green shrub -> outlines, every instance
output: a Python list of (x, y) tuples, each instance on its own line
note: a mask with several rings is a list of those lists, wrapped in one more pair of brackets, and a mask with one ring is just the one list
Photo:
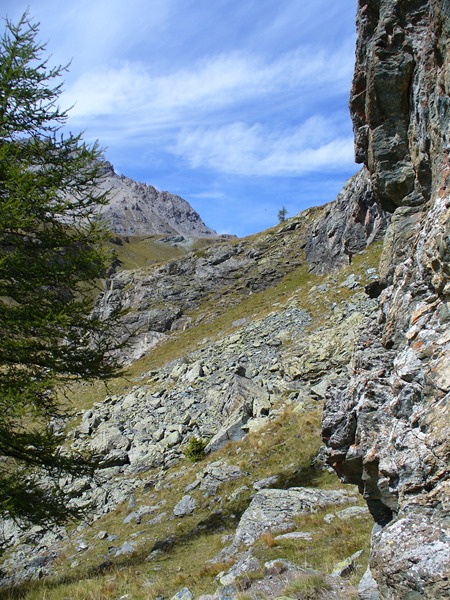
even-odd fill
[(196, 437), (191, 437), (188, 444), (184, 452), (185, 456), (192, 462), (197, 462), (203, 459), (205, 455), (205, 448), (207, 444), (205, 441)]

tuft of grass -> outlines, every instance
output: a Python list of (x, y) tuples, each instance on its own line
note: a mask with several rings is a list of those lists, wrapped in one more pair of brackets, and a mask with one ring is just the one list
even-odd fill
[(284, 590), (284, 595), (291, 597), (300, 598), (303, 600), (315, 600), (319, 598), (321, 593), (331, 589), (330, 585), (327, 581), (325, 576), (321, 573), (310, 573), (306, 574), (302, 574), (288, 584)]
[(235, 600), (255, 600), (255, 599), (251, 594), (244, 592), (239, 592), (234, 596)]
[(219, 573), (224, 572), (230, 569), (234, 562), (232, 559), (227, 561), (214, 562), (206, 563), (200, 571), (200, 576), (203, 577), (215, 578)]
[(269, 532), (262, 534), (261, 539), (269, 548), (272, 548), (277, 545), (277, 543), (275, 539), (275, 537), (272, 532)]
[(236, 580), (236, 586), (239, 591), (243, 591), (251, 587), (252, 583), (261, 580), (264, 576), (264, 569), (260, 569), (256, 571), (247, 572), (239, 576)]

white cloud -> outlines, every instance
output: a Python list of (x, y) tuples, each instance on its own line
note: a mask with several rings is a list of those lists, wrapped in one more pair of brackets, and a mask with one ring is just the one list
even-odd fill
[(190, 194), (190, 197), (202, 200), (202, 199), (211, 200), (221, 200), (226, 199), (226, 195), (224, 191), (212, 190), (206, 190), (204, 191)]
[(124, 127), (134, 123), (140, 127), (151, 127), (162, 123), (173, 124), (188, 116), (198, 121), (204, 116), (220, 109), (231, 108), (239, 103), (296, 90), (300, 93), (313, 85), (318, 94), (323, 86), (338, 87), (347, 87), (351, 65), (345, 46), (329, 55), (323, 51), (317, 52), (310, 48), (304, 48), (268, 62), (254, 55), (239, 53), (221, 54), (209, 59), (201, 61), (189, 68), (181, 69), (166, 74), (152, 73), (149, 67), (135, 62), (124, 62), (120, 66), (94, 70), (81, 75), (67, 91), (62, 99), (65, 105), (74, 105), (71, 117), (81, 121), (98, 117), (114, 116), (117, 125), (123, 122)]
[(354, 163), (353, 138), (340, 134), (340, 127), (336, 120), (313, 116), (302, 125), (290, 131), (273, 131), (258, 124), (250, 126), (240, 122), (217, 128), (201, 128), (181, 131), (174, 152), (185, 159), (192, 168), (204, 167), (224, 173), (249, 176), (297, 176), (323, 169), (330, 171), (347, 167)]
[(171, 17), (173, 0), (106, 0), (76, 0), (76, 2), (62, 2), (58, 0), (1, 0), (2, 8), (15, 22), (28, 8), (32, 19), (40, 23), (40, 40), (48, 43), (48, 49), (56, 63), (65, 64), (72, 59), (72, 63), (66, 80), (71, 78), (74, 74), (84, 72), (94, 65), (110, 63), (118, 57), (126, 56), (134, 46), (146, 43), (152, 31), (160, 31)]
[[(69, 117), (68, 130), (82, 130), (87, 141), (98, 139), (117, 169), (140, 181), (146, 181), (184, 196), (190, 194), (208, 223), (219, 231), (239, 229), (240, 235), (275, 223), (280, 189), (286, 206), (292, 215), (304, 197), (313, 202), (329, 200), (337, 192), (339, 175), (354, 170), (350, 120), (346, 108), (354, 58), (354, 28), (355, 0), (331, 3), (327, 0), (249, 0), (234, 4), (227, 0), (80, 0), (63, 3), (58, 0), (2, 0), (2, 10), (15, 20), (29, 5), (32, 16), (42, 24), (39, 39), (47, 41), (52, 65), (74, 60), (64, 79), (67, 91), (60, 100), (62, 108), (76, 104)], [(343, 112), (331, 119), (336, 110)]]
[[(300, 175), (323, 168), (336, 169), (353, 163), (353, 143), (350, 137), (348, 118), (346, 113), (346, 128), (339, 127), (336, 119), (306, 116), (325, 110), (330, 99), (347, 91), (353, 64), (350, 41), (343, 41), (340, 47), (327, 49), (306, 45), (280, 55), (261, 55), (245, 50), (217, 53), (182, 67), (176, 62), (172, 72), (159, 72), (158, 67), (150, 62), (123, 61), (115, 66), (88, 71), (76, 79), (63, 97), (63, 105), (74, 105), (71, 115), (71, 125), (87, 129), (89, 137), (99, 137), (102, 144), (109, 146), (126, 145), (130, 148), (147, 145), (160, 153), (179, 156), (193, 169), (205, 167), (218, 172), (242, 175)], [(301, 127), (295, 124), (304, 121)]]

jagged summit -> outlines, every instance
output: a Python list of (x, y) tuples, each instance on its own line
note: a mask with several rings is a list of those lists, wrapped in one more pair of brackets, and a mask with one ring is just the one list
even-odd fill
[(210, 238), (218, 236), (215, 231), (206, 226), (196, 211), (182, 198), (166, 191), (160, 192), (153, 186), (137, 182), (123, 175), (117, 175), (111, 163), (105, 162), (104, 176), (100, 184), (101, 191), (110, 190), (110, 200), (108, 205), (101, 208), (99, 213), (108, 223), (113, 232), (121, 235), (132, 236), (177, 234), (200, 238)]

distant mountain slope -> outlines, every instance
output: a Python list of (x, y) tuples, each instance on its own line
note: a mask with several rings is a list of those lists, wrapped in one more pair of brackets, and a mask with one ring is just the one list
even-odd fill
[[(123, 359), (130, 363), (147, 353), (165, 336), (176, 330), (184, 330), (192, 325), (192, 311), (201, 309), (204, 320), (216, 318), (231, 306), (279, 284), (284, 277), (300, 268), (318, 275), (331, 272), (349, 264), (346, 245), (356, 254), (364, 251), (370, 242), (381, 238), (387, 225), (386, 215), (380, 210), (376, 210), (371, 199), (371, 189), (367, 169), (363, 169), (348, 181), (344, 189), (335, 201), (323, 207), (311, 208), (279, 225), (260, 234), (237, 240), (221, 240), (164, 263), (147, 264), (146, 268), (135, 271), (117, 271), (98, 300), (96, 311), (105, 316), (119, 306), (123, 312), (122, 325), (113, 334), (118, 337), (120, 329), (128, 342)], [(212, 314), (206, 315), (204, 302), (213, 299)]]
[(206, 226), (196, 211), (182, 198), (165, 191), (161, 192), (152, 186), (137, 182), (123, 175), (119, 176), (115, 173), (112, 164), (105, 162), (105, 176), (100, 185), (102, 190), (110, 190), (110, 201), (107, 206), (101, 208), (100, 213), (108, 222), (112, 230), (117, 234), (131, 236), (137, 236), (159, 234), (177, 234), (195, 237), (216, 237), (217, 235), (215, 231)]

